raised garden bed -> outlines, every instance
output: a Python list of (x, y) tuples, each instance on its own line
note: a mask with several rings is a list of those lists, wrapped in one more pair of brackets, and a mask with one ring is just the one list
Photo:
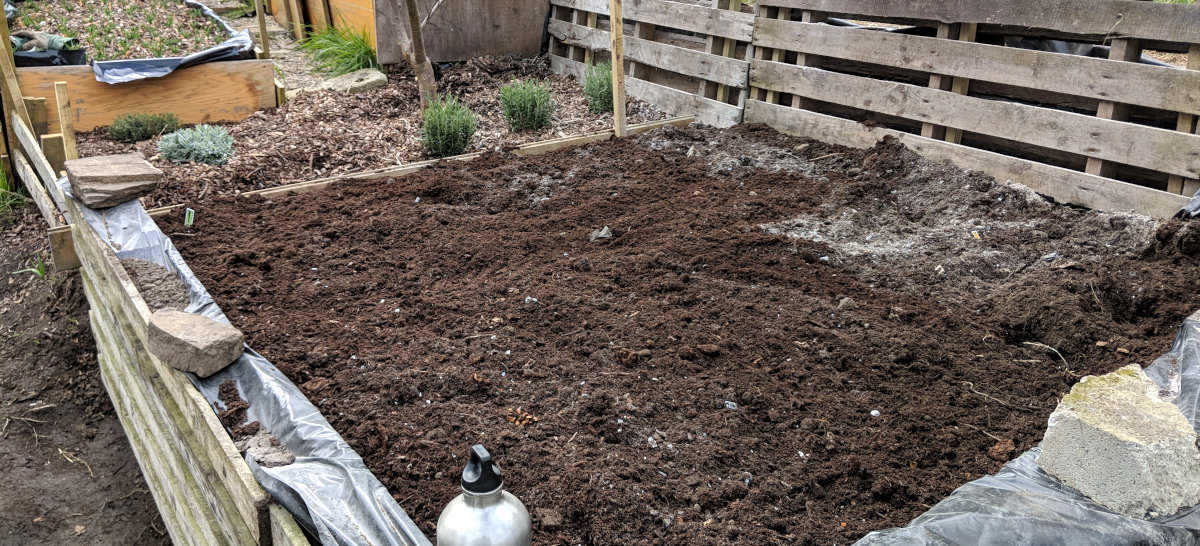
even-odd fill
[(229, 38), (226, 29), (204, 15), (200, 9), (188, 7), (182, 0), (153, 0), (133, 2), (114, 0), (83, 1), (77, 0), (27, 0), (18, 4), (18, 14), (12, 25), (12, 31), (29, 30), (77, 38), (91, 60), (101, 61), (108, 60), (185, 56), (217, 45)]
[[(670, 129), (520, 160), (493, 153), (467, 163), (444, 163), (402, 178), (335, 184), (324, 191), (286, 198), (213, 196), (199, 206), (191, 229), (173, 215), (160, 221), (235, 325), (315, 402), (429, 536), (441, 509), (458, 491), (457, 477), (467, 445), (482, 441), (498, 455), (509, 487), (534, 513), (536, 543), (647, 544), (823, 544), (849, 542), (874, 529), (904, 524), (959, 486), (1036, 444), (1060, 395), (1082, 375), (1107, 372), (1131, 362), (1146, 364), (1168, 349), (1181, 319), (1200, 305), (1193, 277), (1199, 240), (1193, 225), (1055, 206), (1025, 189), (919, 159), (896, 144), (858, 151), (793, 139), (752, 124), (730, 130)], [(604, 225), (614, 236), (589, 240)]]
[[(352, 96), (328, 91), (302, 93), (275, 110), (258, 112), (243, 122), (224, 124), (235, 138), (233, 159), (227, 165), (174, 164), (157, 156), (157, 138), (133, 145), (110, 140), (105, 129), (78, 135), (80, 156), (141, 152), (166, 174), (166, 181), (144, 202), (148, 208), (185, 203), (202, 203), (208, 198), (428, 159), (420, 144), (421, 120), (416, 84), (410, 71), (392, 73), (388, 86)], [(440, 93), (454, 93), (480, 117), (470, 151), (491, 150), (612, 127), (612, 114), (589, 114), (580, 84), (570, 78), (551, 74), (545, 59), (478, 58), (442, 69), (438, 81)], [(551, 127), (542, 130), (510, 133), (500, 113), (499, 88), (517, 78), (546, 79), (558, 104)], [(629, 108), (629, 124), (663, 119), (667, 116), (650, 105), (633, 99)]]

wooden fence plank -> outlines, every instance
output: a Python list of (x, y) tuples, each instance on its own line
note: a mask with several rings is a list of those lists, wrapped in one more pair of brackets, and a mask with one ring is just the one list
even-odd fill
[(63, 171), (66, 159), (65, 140), (62, 134), (55, 133), (41, 135), (40, 139), (40, 147), (53, 172), (60, 175)]
[(70, 110), (70, 105), (68, 95), (68, 84), (64, 81), (55, 81), (53, 85), (56, 107), (56, 114), (60, 131), (64, 140), (64, 156), (67, 161), (79, 158), (74, 126)]
[(23, 183), (42, 216), (51, 228), (63, 225), (59, 218), (59, 210), (46, 190), (39, 182), (39, 178), (32, 168), (20, 153), (11, 157), (12, 166), (16, 175)]
[[(1139, 39), (1113, 39), (1110, 48), (1109, 60), (1128, 63), (1138, 63), (1140, 59), (1142, 50)], [(1129, 106), (1109, 100), (1100, 101), (1097, 110), (1097, 118), (1121, 121), (1127, 121), (1129, 116)], [(1106, 164), (1099, 158), (1089, 157), (1085, 168), (1085, 172), (1102, 176), (1111, 177), (1113, 169), (1112, 164)]]
[[(747, 42), (752, 39), (754, 15), (728, 10), (718, 10), (713, 8), (663, 0), (630, 0), (623, 5), (624, 17), (630, 20), (649, 23), (682, 30)], [(608, 0), (552, 0), (551, 4), (602, 14), (609, 15)]]
[(1134, 2), (1127, 0), (760, 0), (759, 4), (870, 17), (915, 19), (949, 23), (970, 23), (1044, 29), (1088, 37), (1111, 38), (1137, 38), (1184, 43), (1200, 43), (1200, 9), (1192, 5), (1152, 2)]
[[(16, 69), (24, 96), (54, 97), (54, 82), (66, 81), (71, 91), (70, 111), (75, 130), (88, 131), (111, 124), (117, 116), (137, 112), (169, 112), (178, 115), (181, 123), (189, 124), (219, 121), (240, 121), (259, 110), (276, 106), (273, 63), (269, 60), (246, 60), (202, 64), (177, 71), (166, 76), (115, 85), (97, 82), (90, 66), (33, 67)], [(54, 110), (49, 121), (51, 125), (58, 124), (59, 114)]]
[(1179, 112), (1200, 114), (1200, 73), (1172, 68), (1032, 50), (848, 28), (764, 19), (757, 21), (754, 41), (768, 47), (783, 47), (797, 51), (849, 60), (1017, 86)]
[(277, 503), (272, 503), (269, 508), (270, 526), (272, 546), (309, 546), (309, 543), (302, 530), (290, 513)]
[[(1200, 75), (1200, 54), (1200, 44), (1190, 44), (1186, 69), (1191, 74)], [(1177, 115), (1176, 130), (1191, 133), (1197, 130), (1196, 124), (1197, 116), (1182, 112)], [(1167, 190), (1173, 193), (1181, 193), (1190, 196), (1196, 190), (1188, 191), (1185, 187), (1186, 183), (1184, 178), (1177, 175), (1171, 175), (1168, 180), (1168, 186)], [(1182, 92), (1186, 89), (1195, 89), (1194, 88), (1182, 88), (1177, 91)], [(1194, 185), (1197, 181), (1193, 180), (1187, 181)]]
[(765, 123), (785, 133), (813, 138), (834, 144), (861, 148), (871, 146), (885, 136), (892, 136), (924, 157), (937, 161), (946, 161), (960, 168), (985, 172), (1000, 181), (1010, 181), (1022, 184), (1055, 200), (1101, 210), (1119, 212), (1131, 211), (1159, 218), (1170, 217), (1189, 201), (1186, 197), (1075, 171), (879, 127), (866, 127), (854, 121), (802, 110), (752, 100), (747, 103), (746, 121)]
[[(972, 42), (976, 39), (977, 27), (977, 23), (964, 23), (959, 25), (959, 30), (957, 40), (965, 42)], [(952, 80), (950, 92), (956, 94), (967, 95), (971, 79), (959, 76), (954, 76)], [(956, 127), (946, 127), (944, 139), (948, 142), (957, 143), (961, 142), (963, 134), (962, 128)]]
[(42, 152), (39, 141), (28, 126), (24, 123), (16, 113), (9, 121), (22, 148), (28, 157), (31, 164), (38, 176), (35, 180), (40, 182), (57, 207), (57, 211), (62, 211), (67, 215), (68, 219), (72, 217), (67, 211), (66, 198), (62, 190), (57, 184), (58, 175)]
[(931, 123), (1077, 154), (1091, 156), (1166, 173), (1194, 177), (1200, 174), (1200, 136), (1156, 128), (1100, 119), (1090, 116), (1014, 103), (981, 99), (923, 87), (770, 62), (754, 61), (751, 66), (751, 85), (797, 94), (813, 99), (918, 121)]
[[(633, 37), (625, 37), (625, 54), (631, 61), (731, 86), (745, 88), (747, 81), (748, 62)], [(549, 32), (564, 43), (593, 50), (611, 50), (609, 34), (607, 30), (593, 29), (563, 21), (550, 20)]]

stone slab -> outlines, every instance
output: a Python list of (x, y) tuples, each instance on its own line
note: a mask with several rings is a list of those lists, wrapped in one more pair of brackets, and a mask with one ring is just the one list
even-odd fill
[(96, 156), (66, 161), (64, 165), (73, 195), (87, 206), (94, 209), (107, 208), (148, 194), (154, 191), (163, 178), (163, 172), (152, 165), (140, 154), (117, 154), (119, 155)]
[(194, 373), (202, 378), (207, 377), (231, 364), (241, 355), (244, 349), (244, 336), (240, 331), (228, 324), (216, 321), (203, 316), (165, 307), (151, 314), (148, 331), (149, 350), (160, 360), (177, 369)]

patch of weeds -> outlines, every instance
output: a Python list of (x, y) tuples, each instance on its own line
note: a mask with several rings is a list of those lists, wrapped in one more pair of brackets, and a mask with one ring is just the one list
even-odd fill
[(527, 130), (539, 129), (550, 125), (555, 105), (549, 90), (539, 83), (532, 80), (521, 80), (502, 87), (500, 94), (500, 99), (503, 115), (511, 130), (515, 132)]
[(461, 154), (465, 151), (476, 128), (476, 116), (466, 106), (459, 103), (456, 97), (449, 95), (444, 96), (437, 95), (433, 99), (424, 113), (422, 129), (423, 145), (433, 157), (438, 158)]
[(21, 208), (25, 204), (26, 198), (18, 193), (11, 185), (9, 181), (2, 171), (0, 171), (0, 214)]
[(39, 256), (33, 266), (11, 272), (12, 275), (17, 275), (25, 273), (33, 274), (42, 279), (46, 279), (48, 272), (46, 264)]
[(178, 116), (172, 113), (153, 114), (133, 113), (116, 118), (108, 130), (109, 137), (115, 140), (132, 143), (149, 139), (159, 135), (174, 132), (179, 128), (179, 121)]
[(365, 31), (358, 31), (348, 28), (336, 28), (332, 26), (313, 34), (301, 43), (301, 49), (309, 55), (317, 71), (332, 76), (338, 76), (362, 69), (379, 67), (374, 48)]
[(613, 110), (613, 93), (612, 68), (610, 63), (603, 63), (589, 67), (585, 75), (584, 92), (588, 105), (589, 111), (593, 113), (609, 112)]
[(233, 137), (223, 127), (201, 124), (192, 128), (182, 129), (164, 136), (158, 143), (158, 151), (165, 158), (173, 162), (193, 161), (217, 165), (226, 164), (233, 154)]

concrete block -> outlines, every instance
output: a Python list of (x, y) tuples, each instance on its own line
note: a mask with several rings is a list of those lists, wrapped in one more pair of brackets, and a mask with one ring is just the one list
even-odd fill
[(201, 377), (207, 377), (229, 365), (241, 355), (244, 349), (244, 336), (240, 331), (229, 325), (203, 316), (165, 307), (151, 314), (148, 331), (149, 351), (162, 361), (177, 369), (192, 372)]
[(325, 90), (331, 90), (343, 93), (357, 93), (385, 86), (388, 82), (387, 75), (377, 69), (366, 68), (327, 80), (319, 85), (316, 89)]
[(71, 193), (88, 207), (95, 209), (111, 207), (153, 192), (163, 178), (163, 172), (152, 166), (141, 154), (118, 154), (120, 155), (96, 156), (66, 161), (64, 165), (71, 187)]
[(1161, 398), (1158, 387), (1137, 365), (1130, 365), (1110, 374), (1084, 377), (1064, 397), (1050, 418), (1037, 462), (1047, 473), (1108, 509), (1127, 516), (1140, 518), (1173, 513), (1200, 503), (1200, 454), (1196, 432), (1177, 407)]

